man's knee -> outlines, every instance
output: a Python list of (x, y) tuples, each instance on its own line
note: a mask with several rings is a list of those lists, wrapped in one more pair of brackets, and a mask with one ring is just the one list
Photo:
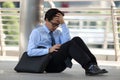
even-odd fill
[(73, 38), (72, 40), (83, 40), (78, 36), (74, 37)]

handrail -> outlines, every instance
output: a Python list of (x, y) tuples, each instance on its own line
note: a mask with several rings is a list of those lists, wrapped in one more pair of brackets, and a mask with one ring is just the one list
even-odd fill
[[(118, 55), (120, 47), (119, 46), (120, 44), (118, 36), (118, 32), (116, 27), (117, 23), (114, 21), (116, 21), (115, 16), (116, 18), (116, 14), (115, 9), (116, 9), (115, 5), (114, 0), (111, 0), (111, 18), (112, 22), (113, 34), (114, 41), (115, 51), (115, 61), (119, 60), (118, 59)], [(120, 16), (119, 14), (118, 16)], [(115, 24), (116, 24), (116, 25), (115, 26)]]

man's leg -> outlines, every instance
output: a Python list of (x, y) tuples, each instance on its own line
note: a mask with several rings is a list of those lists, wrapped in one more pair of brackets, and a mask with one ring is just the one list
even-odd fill
[(96, 57), (94, 56), (88, 48), (86, 44), (84, 42), (80, 37), (75, 37), (71, 40), (73, 41), (77, 44), (78, 44), (79, 47), (83, 50), (84, 50), (91, 60), (92, 62), (93, 63), (97, 65)]
[(64, 71), (66, 68), (65, 60), (69, 57), (68, 51), (68, 47), (70, 42), (67, 42), (63, 45), (62, 46), (58, 51), (58, 52), (49, 53), (52, 55), (52, 58), (49, 63), (45, 71), (51, 73), (56, 73)]
[(84, 69), (88, 69), (88, 67), (92, 64), (91, 59), (81, 47), (79, 47), (79, 46), (75, 41), (71, 40), (71, 43), (69, 47), (69, 52), (70, 56), (80, 64), (81, 64), (81, 65)]
[[(87, 69), (91, 66), (92, 62), (91, 59), (81, 47), (73, 40), (69, 41), (63, 44), (59, 50), (58, 51), (58, 52), (51, 53), (56, 56), (53, 57), (53, 61), (51, 61), (51, 65), (52, 64), (54, 65), (50, 66), (54, 68), (52, 68), (54, 73), (54, 69), (56, 71), (54, 67), (55, 66), (56, 67), (62, 66), (60, 64), (64, 63), (65, 60), (69, 57), (75, 59), (78, 63), (82, 65), (82, 66), (85, 70), (89, 70)], [(100, 73), (98, 69), (97, 72), (95, 69), (93, 72), (93, 69), (91, 73), (95, 75)], [(47, 69), (49, 68), (50, 71), (50, 69), (49, 65)], [(65, 66), (64, 70), (66, 68)], [(54, 64), (53, 63), (54, 61)], [(94, 66), (93, 67), (94, 69)]]
[(84, 50), (85, 54), (87, 54), (91, 60), (91, 62), (95, 67), (96, 68), (101, 71), (99, 72), (101, 73), (107, 73), (109, 72), (105, 69), (100, 69), (97, 64), (97, 61), (95, 57), (90, 51), (84, 42), (80, 37), (75, 37), (71, 40), (75, 43), (78, 44), (79, 47), (83, 50)]
[(66, 66), (64, 62), (64, 57), (62, 55), (54, 53), (52, 53), (52, 58), (49, 63), (48, 66), (47, 66), (45, 71), (49, 73), (58, 73), (64, 71), (66, 68)]
[(77, 42), (76, 44), (76, 42), (73, 38), (72, 40), (67, 42), (60, 46), (62, 47), (57, 51), (59, 52), (55, 52), (51, 53), (51, 54), (56, 57), (53, 57), (54, 62), (56, 62), (56, 64), (60, 62), (61, 60), (61, 62), (65, 62), (65, 60), (69, 57), (74, 59), (80, 64), (81, 64), (84, 69), (88, 69), (88, 67), (92, 64), (93, 64), (90, 57), (87, 55), (86, 51), (79, 46)]

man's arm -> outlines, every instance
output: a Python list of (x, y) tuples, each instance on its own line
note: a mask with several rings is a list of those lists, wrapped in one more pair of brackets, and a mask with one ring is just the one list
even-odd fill
[(62, 44), (70, 40), (71, 39), (68, 27), (67, 26), (65, 23), (64, 19), (62, 14), (58, 13), (57, 16), (59, 16), (59, 20), (61, 25), (62, 31), (60, 39)]
[(70, 35), (69, 30), (66, 25), (65, 23), (63, 24), (61, 24), (62, 31), (60, 39), (61, 39), (61, 42), (62, 44), (70, 40), (71, 39)]
[[(27, 48), (27, 51), (29, 56), (41, 56), (42, 55), (48, 54), (49, 51), (49, 48), (46, 48), (44, 45), (43, 47), (40, 47), (36, 45), (39, 43), (40, 40), (40, 34), (39, 34), (39, 31), (37, 29), (35, 29), (31, 33), (29, 38), (28, 48)], [(44, 47), (44, 48), (43, 48)]]

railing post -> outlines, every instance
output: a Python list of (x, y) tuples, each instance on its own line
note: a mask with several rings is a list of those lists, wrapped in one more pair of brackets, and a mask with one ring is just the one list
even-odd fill
[(28, 43), (29, 37), (30, 34), (32, 30), (35, 26), (36, 24), (40, 23), (41, 19), (40, 17), (43, 16), (39, 14), (43, 12), (39, 12), (42, 10), (43, 6), (40, 5), (43, 5), (43, 1), (45, 0), (20, 0), (20, 47), (19, 45), (20, 49), (20, 54), (21, 54), (25, 51), (26, 51)]
[(114, 42), (115, 54), (115, 61), (119, 60), (118, 59), (118, 53), (119, 47), (118, 43), (119, 43), (118, 39), (117, 28), (116, 29), (117, 26), (115, 20), (115, 15), (114, 17), (115, 13), (114, 10), (115, 12), (114, 8), (115, 8), (114, 0), (111, 0), (111, 14), (112, 24), (113, 32)]
[[(5, 39), (4, 41), (5, 36), (3, 32), (2, 22), (2, 18), (0, 14), (0, 52), (1, 54), (0, 55), (5, 56), (6, 56), (5, 45)], [(1, 10), (0, 12), (1, 14)], [(0, 9), (1, 9), (1, 8), (0, 7)]]

